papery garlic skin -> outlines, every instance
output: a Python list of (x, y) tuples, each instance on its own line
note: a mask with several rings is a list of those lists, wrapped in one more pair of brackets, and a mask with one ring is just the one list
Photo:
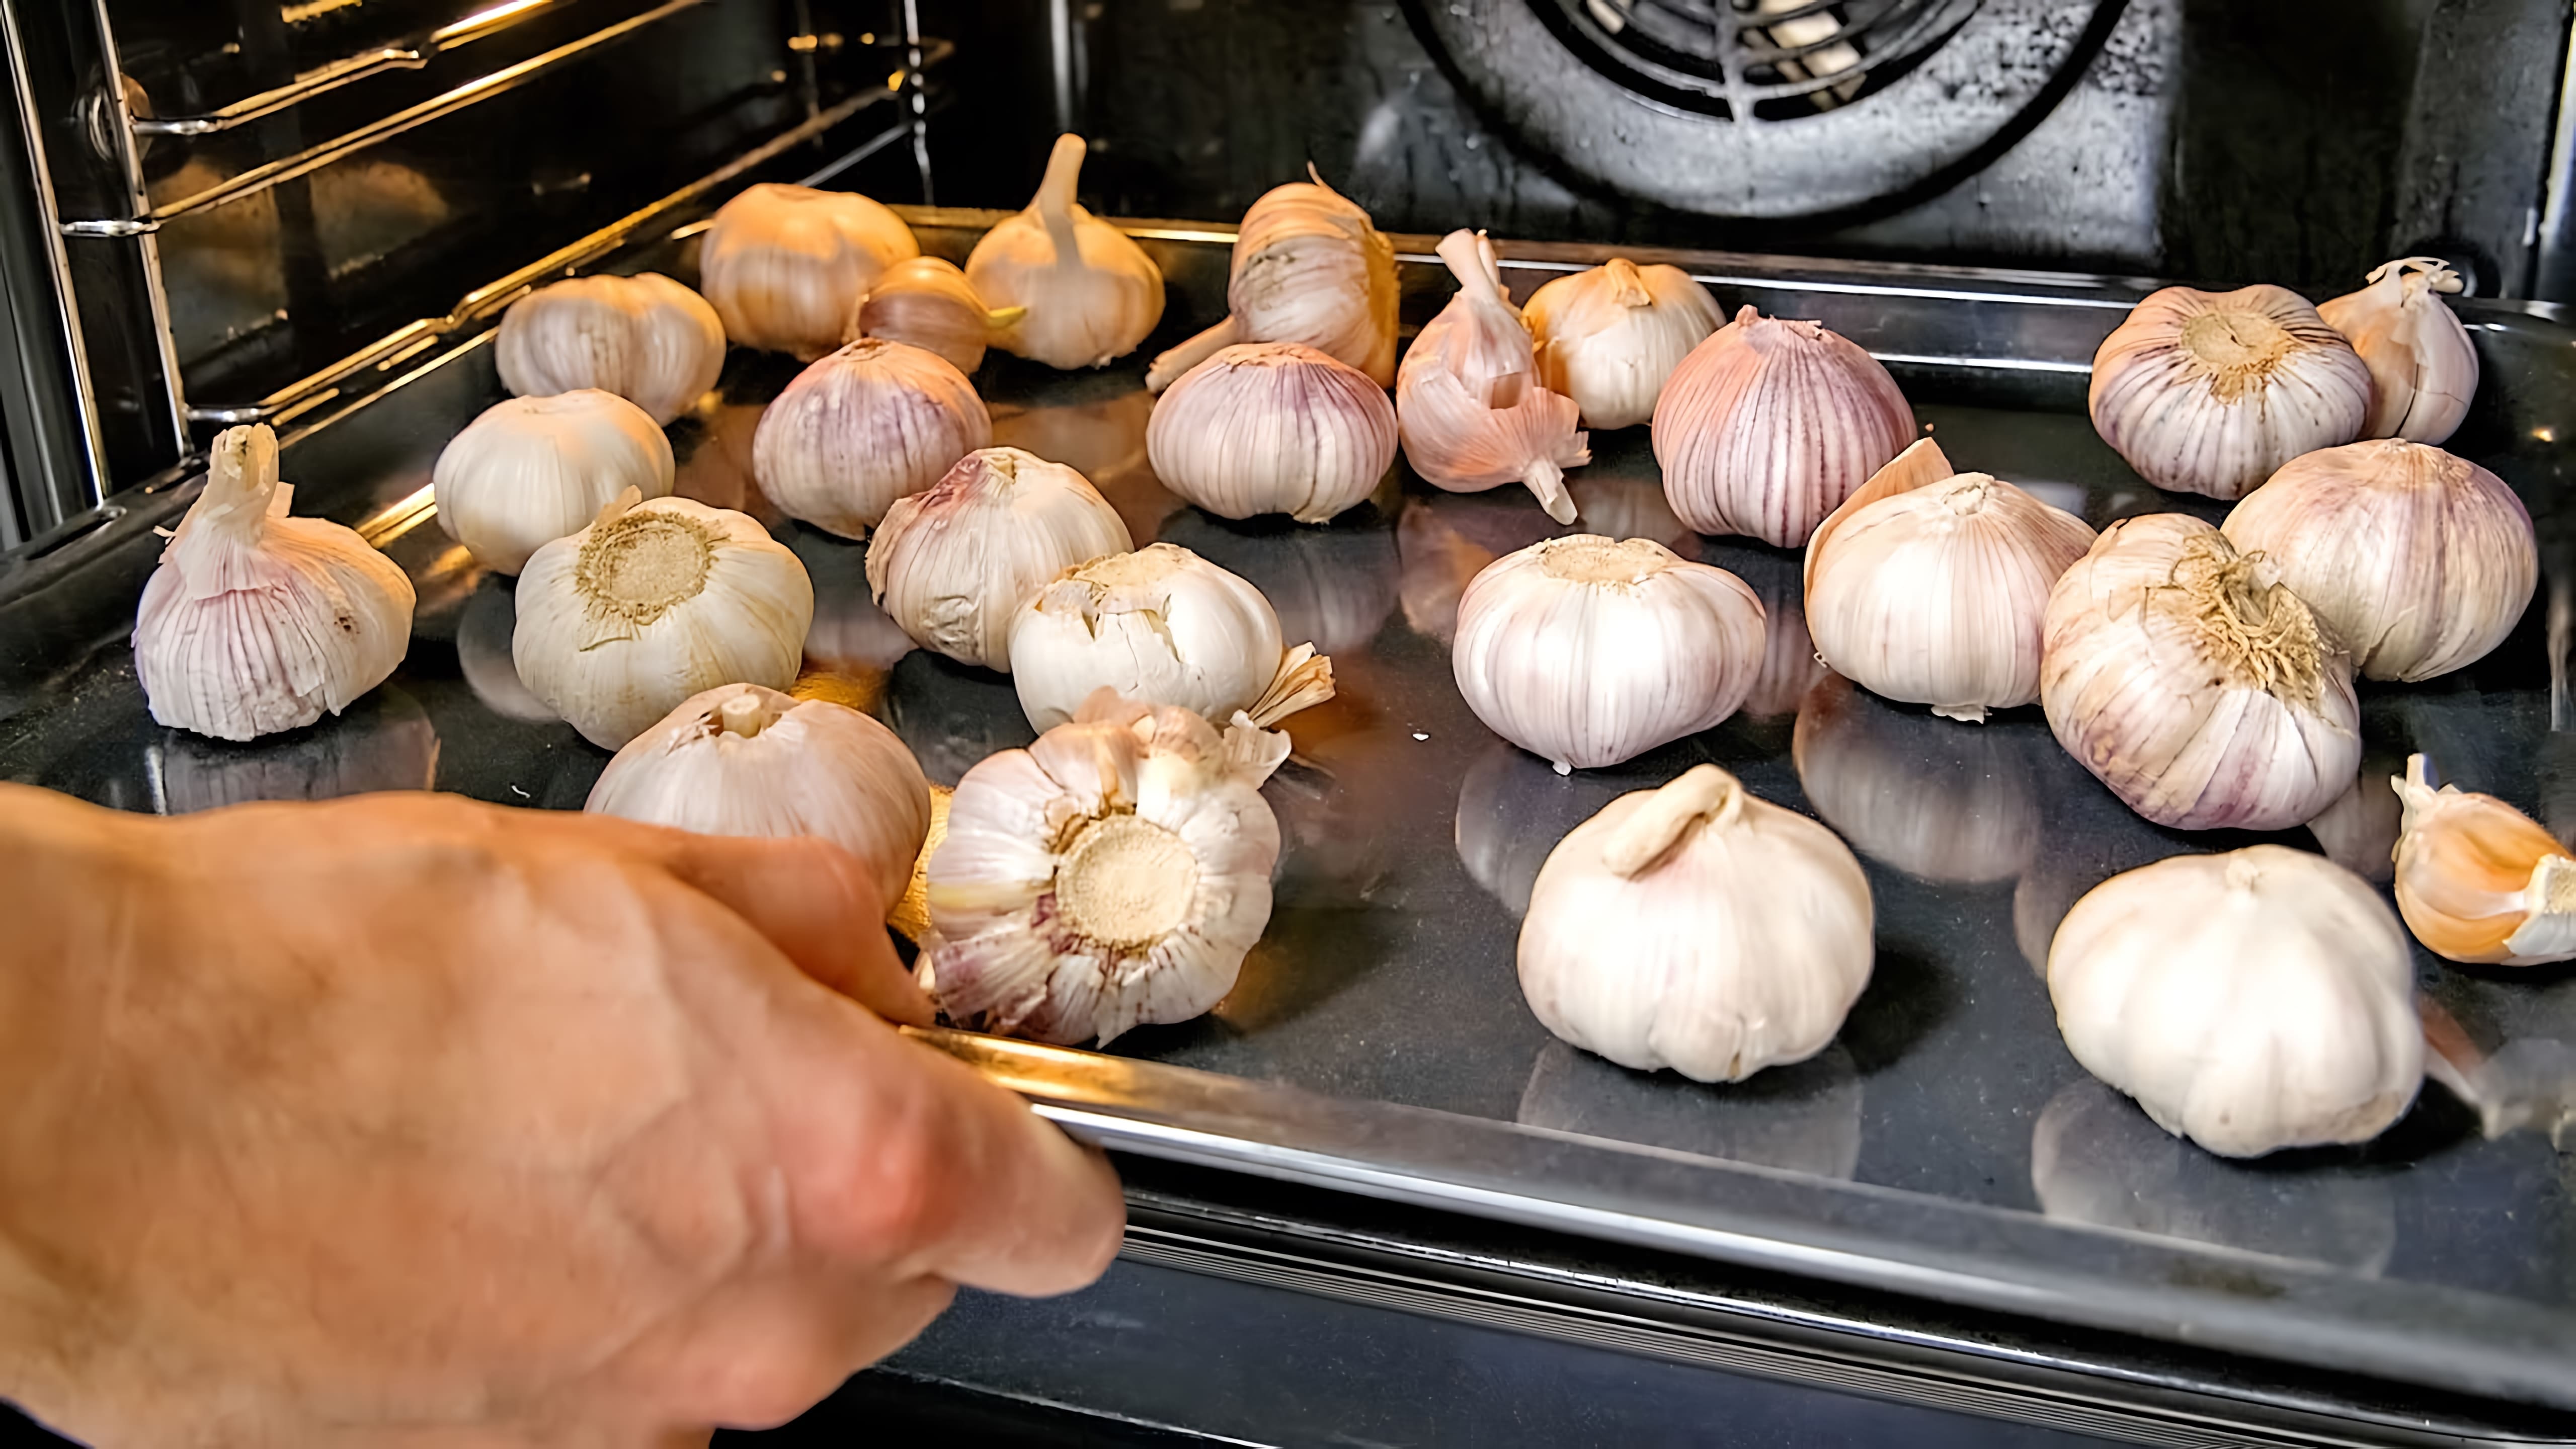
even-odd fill
[(1187, 710), (1119, 703), (1104, 697), (1026, 749), (995, 753), (966, 773), (951, 802), (946, 836), (928, 864), (924, 983), (950, 1018), (975, 1028), (1065, 1045), (1096, 1039), (1104, 1045), (1136, 1025), (1184, 1021), (1210, 1010), (1234, 986), (1244, 957), (1266, 926), (1281, 834), (1259, 787), (1287, 756), (1287, 738), (1236, 723), (1221, 732)]
[(1020, 317), (1020, 310), (988, 308), (960, 268), (942, 258), (920, 256), (898, 262), (886, 269), (862, 297), (844, 331), (849, 340), (867, 337), (901, 342), (936, 353), (963, 374), (972, 374), (982, 361), (993, 337)]
[(935, 353), (894, 341), (862, 338), (811, 364), (763, 411), (753, 442), (754, 471), (762, 493), (784, 513), (845, 538), (861, 538), (880, 521), (898, 498), (928, 489), (966, 454), (991, 442), (990, 414), (964, 375)]
[(1615, 542), (1592, 534), (1544, 540), (1495, 561), (1470, 582), (1458, 607), (1452, 668), (1462, 697), (1488, 729), (1566, 770), (1612, 765), (1716, 725), (1740, 707), (1757, 676), (1765, 655), (1764, 610), (1750, 588), (1730, 573), (1678, 557), (1650, 539)]
[(2383, 264), (2369, 272), (2365, 289), (2319, 304), (2320, 318), (2349, 340), (2371, 373), (2371, 404), (2363, 438), (2401, 438), (2432, 445), (2446, 441), (2465, 416), (2480, 378), (2480, 361), (2464, 324), (2435, 294), (2462, 291), (2461, 277), (2437, 257), (2407, 257)]
[(996, 225), (975, 243), (964, 270), (977, 295), (992, 307), (1026, 310), (994, 339), (1004, 350), (1061, 370), (1102, 366), (1134, 350), (1160, 321), (1165, 301), (1162, 273), (1134, 240), (1081, 207), (1074, 199), (1087, 144), (1069, 132), (1056, 139), (1039, 191), (1026, 209)]
[(1913, 411), (1884, 367), (1859, 346), (1814, 322), (1763, 317), (1749, 304), (1688, 354), (1666, 382), (1653, 411), (1652, 443), (1676, 515), (1703, 535), (1749, 535), (1780, 547), (1802, 547), (1826, 516), (1916, 437)]
[(495, 340), (495, 361), (502, 382), (515, 396), (540, 397), (596, 388), (633, 402), (661, 427), (690, 409), (719, 379), (726, 349), (726, 331), (713, 305), (686, 286), (654, 272), (628, 277), (601, 275), (573, 278), (540, 288), (514, 302), (505, 313)]
[(2399, 440), (2381, 440), (2325, 449), (2293, 459), (2235, 507), (2221, 527), (2240, 550), (2261, 553), (2352, 655), (2364, 678), (2413, 682), (2457, 670), (2486, 655), (2509, 636), (2531, 600), (2538, 578), (2537, 540), (2529, 513), (2514, 491), (2493, 473), (2435, 447)]
[(2223, 1156), (2251, 1157), (2290, 1147), (2368, 1141), (2397, 1120), (2414, 1100), (2423, 1074), (2422, 1034), (2413, 1002), (2414, 970), (2405, 934), (2369, 884), (2321, 857), (2269, 844), (2220, 855), (2179, 855), (2112, 878), (2080, 899), (2055, 931), (2046, 972), (2061, 1033), (2079, 1064), (2131, 1097), (2161, 1126)]
[(1942, 717), (1982, 723), (1988, 709), (2025, 705), (2039, 698), (2043, 614), (2056, 579), (2091, 547), (2095, 534), (2082, 521), (1984, 473), (1966, 473), (1873, 502), (1816, 539), (1805, 605), (1806, 624), (1827, 666), (1887, 698), (1928, 705)]
[(919, 255), (919, 245), (907, 226), (889, 210), (866, 196), (772, 183), (754, 185), (721, 207), (700, 246), (701, 289), (722, 320), (726, 336), (738, 346), (786, 352), (809, 362), (842, 345), (845, 323), (865, 293), (890, 265)]
[(1239, 711), (1260, 727), (1333, 697), (1330, 660), (1315, 654), (1311, 641), (1287, 650), (1273, 608), (1257, 588), (1182, 547), (1160, 542), (1141, 550), (1094, 559), (1042, 587), (1017, 613), (1009, 633), (1009, 671), (1030, 724), (1041, 732), (1066, 722), (1102, 688), (1131, 702), (1182, 707), (1208, 719), (1232, 719)]
[(132, 639), (137, 674), (154, 722), (238, 742), (307, 725), (341, 711), (389, 677), (406, 655), (416, 594), (406, 573), (351, 529), (322, 519), (289, 517), (293, 488), (279, 481), (276, 435), (265, 424), (227, 429), (213, 443), (204, 489), (182, 518), (142, 592)]
[(638, 502), (630, 495), (610, 505), (590, 527), (538, 549), (519, 578), (512, 658), (524, 686), (593, 743), (612, 750), (622, 747), (693, 696), (724, 683), (751, 683), (782, 690), (795, 682), (813, 612), (812, 586), (798, 558), (748, 516), (675, 497)]
[(1557, 523), (1571, 523), (1577, 515), (1563, 479), (1564, 469), (1590, 462), (1587, 435), (1578, 430), (1579, 407), (1572, 399), (1539, 385), (1531, 340), (1525, 324), (1501, 288), (1498, 263), (1488, 239), (1462, 230), (1447, 235), (1437, 248), (1461, 289), (1420, 333), (1405, 354), (1395, 388), (1403, 453), (1424, 480), (1452, 492), (1475, 492), (1523, 482)]
[(1723, 318), (1708, 291), (1680, 268), (1660, 263), (1641, 267), (1622, 257), (1601, 266), (1555, 279), (1538, 288), (1522, 312), (1535, 341), (1535, 358), (1541, 384), (1574, 399), (1587, 429), (1617, 429), (1649, 422), (1665, 383), (1686, 356), (1721, 325)]
[(2229, 501), (2243, 496), (2301, 453), (2351, 442), (2360, 435), (2369, 413), (2371, 376), (2359, 355), (2303, 298), (2279, 286), (2256, 285), (2221, 295), (2172, 286), (2151, 294), (2105, 339), (2094, 359), (2087, 404), (2098, 433), (2143, 477), (2157, 487)]
[(1020, 607), (1059, 574), (1093, 559), (1134, 549), (1132, 538), (1118, 514), (1079, 472), (1014, 448), (990, 447), (970, 452), (930, 489), (895, 501), (869, 548), (867, 568), (872, 597), (918, 644), (964, 663), (1009, 672), (1011, 630)]
[(2283, 829), (2304, 823), (2333, 804), (2359, 768), (2360, 730), (2349, 659), (2265, 560), (2240, 554), (2219, 531), (2185, 514), (2152, 514), (2116, 522), (2057, 583), (2044, 614), (2041, 699), (2053, 731), (2067, 751), (2145, 818), (2176, 829)]
[(1147, 377), (1148, 391), (1159, 393), (1222, 349), (1241, 343), (1293, 343), (1311, 347), (1364, 374), (1382, 391), (1394, 381), (1399, 291), (1392, 243), (1376, 230), (1367, 212), (1332, 190), (1310, 164), (1310, 182), (1277, 186), (1255, 201), (1242, 220), (1231, 257), (1227, 318), (1155, 359)]
[(1171, 491), (1219, 516), (1237, 519), (1284, 512), (1302, 523), (1321, 523), (1369, 498), (1392, 466), (1399, 440), (1396, 411), (1384, 390), (1360, 372), (1312, 348), (1293, 343), (1254, 343), (1225, 347), (1181, 377), (1156, 403), (1147, 428), (1147, 451), (1157, 476)]
[(2576, 959), (2576, 856), (2527, 815), (2493, 796), (2460, 791), (2455, 785), (2432, 788), (2423, 755), (2410, 756), (2405, 776), (2390, 781), (2402, 804), (2403, 819), (2395, 857), (2395, 893), (2400, 911), (2418, 940), (2441, 957), (2458, 962), (2524, 966)]
[(511, 398), (484, 411), (444, 447), (432, 471), (437, 522), (486, 568), (516, 575), (539, 547), (585, 528), (605, 506), (631, 487), (648, 500), (674, 492), (676, 468), (669, 439), (642, 408), (608, 391), (587, 389), (550, 396)]
[(930, 825), (929, 786), (911, 752), (883, 724), (852, 708), (823, 700), (801, 700), (757, 684), (728, 684), (695, 695), (620, 749), (596, 780), (585, 810), (705, 834), (780, 838), (812, 835), (844, 848), (864, 866), (882, 908), (890, 910), (906, 889)]
[(1565, 837), (1538, 873), (1518, 942), (1518, 975), (1526, 1000), (1542, 1024), (1568, 1043), (1637, 1070), (1672, 1068), (1696, 1081), (1740, 1081), (1767, 1066), (1803, 1061), (1829, 1044), (1870, 978), (1875, 952), (1872, 902), (1866, 878), (1853, 854), (1824, 826), (1751, 796), (1733, 776), (1702, 763), (1660, 789), (1623, 795)]

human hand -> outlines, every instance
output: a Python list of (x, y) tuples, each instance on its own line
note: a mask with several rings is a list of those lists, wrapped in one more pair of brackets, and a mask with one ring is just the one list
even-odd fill
[(1025, 1295), (1065, 1292), (1096, 1278), (1118, 1246), (1123, 1210), (1110, 1170), (1009, 1095), (881, 1021), (928, 1022), (931, 1010), (895, 959), (864, 871), (829, 844), (697, 837), (595, 816), (507, 810), (429, 794), (244, 807), (170, 821), (116, 815), (35, 790), (0, 785), (0, 1118), (0, 1392), (65, 1431), (100, 1444), (655, 1444), (703, 1442), (710, 1426), (782, 1422), (918, 1332), (962, 1284)]

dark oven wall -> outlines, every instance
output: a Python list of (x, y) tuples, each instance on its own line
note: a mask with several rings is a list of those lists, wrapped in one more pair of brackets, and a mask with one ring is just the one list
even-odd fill
[(2533, 295), (2567, 31), (2567, 8), (2545, 0), (1861, 0), (1822, 9), (1797, 0), (928, 0), (943, 29), (983, 43), (960, 77), (975, 93), (945, 129), (945, 202), (1021, 205), (1052, 129), (1068, 116), (1095, 145), (1085, 189), (1126, 214), (1223, 219), (1310, 161), (1392, 229), (1435, 232), (1466, 224), (1513, 236), (2102, 270), (2338, 290), (2387, 257), (2426, 251), (2453, 258), (2484, 294)]

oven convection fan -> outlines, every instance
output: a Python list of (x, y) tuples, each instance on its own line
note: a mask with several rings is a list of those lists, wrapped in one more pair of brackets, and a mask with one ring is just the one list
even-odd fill
[(2097, 50), (2123, 0), (1428, 0), (1419, 11), (1471, 90), (1526, 142), (1606, 189), (1680, 209), (1725, 218), (1790, 219), (1856, 211), (1918, 192), (1982, 164), (2043, 115)]

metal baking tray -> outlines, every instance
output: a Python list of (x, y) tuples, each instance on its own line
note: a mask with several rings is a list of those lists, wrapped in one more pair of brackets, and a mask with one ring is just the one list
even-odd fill
[[(2576, 972), (2457, 968), (2420, 956), (2422, 995), (2455, 1055), (2476, 1069), (2481, 1109), (2429, 1085), (2412, 1114), (2375, 1144), (2228, 1163), (2168, 1137), (2068, 1057), (2033, 962), (2068, 904), (2108, 874), (2175, 852), (2235, 848), (2256, 836), (2167, 832), (2142, 822), (2059, 752), (2034, 706), (1973, 728), (1821, 678), (1799, 620), (1796, 554), (1688, 534), (1665, 508), (1644, 429), (1600, 435), (1573, 485), (1586, 530), (1654, 537), (1746, 578), (1776, 625), (1764, 682), (1742, 715), (1619, 768), (1562, 777), (1483, 730), (1454, 692), (1444, 639), (1463, 582), (1486, 559), (1557, 530), (1521, 490), (1447, 496), (1408, 476), (1329, 528), (1225, 523), (1164, 492), (1144, 456), (1143, 362), (1220, 314), (1229, 229), (1130, 223), (1168, 272), (1170, 312), (1144, 351), (1104, 371), (1059, 375), (995, 354), (979, 376), (998, 438), (1081, 467), (1117, 505), (1138, 541), (1175, 540), (1250, 578), (1335, 661), (1340, 697), (1291, 721), (1298, 754), (1268, 788), (1286, 839), (1274, 917), (1231, 996), (1200, 1021), (1136, 1030), (1105, 1054), (927, 1032), (1075, 1132), (1115, 1148), (1993, 1310), (2556, 1409), (2576, 1409), (2576, 1166), (2545, 1133), (2576, 1095)], [(426, 481), (442, 443), (500, 393), (486, 335), (385, 369), (371, 391), (315, 408), (292, 426), (284, 464), (301, 506), (358, 524), (420, 581), (417, 639), (401, 673), (338, 720), (242, 747), (153, 727), (122, 640), (155, 540), (195, 484), (122, 499), (89, 535), (0, 568), (0, 774), (125, 808), (175, 812), (246, 800), (427, 786), (519, 806), (577, 809), (608, 756), (512, 700), (508, 581), (483, 577), (430, 520)], [(1868, 865), (1881, 935), (1875, 977), (1836, 1043), (1817, 1059), (1728, 1087), (1628, 1072), (1554, 1042), (1523, 1006), (1512, 969), (1518, 905), (1552, 843), (1601, 804), (1708, 759), (1842, 831)], [(2223, 509), (2153, 491), (2096, 439), (2082, 412), (2090, 355), (2149, 284), (2130, 280), (1697, 253), (1629, 252), (1689, 266), (1725, 305), (1822, 320), (1883, 358), (1953, 461), (2031, 486), (2097, 525), (2138, 511)], [(2548, 305), (2463, 303), (2486, 369), (2478, 407), (2452, 446), (2510, 480), (2541, 522), (2545, 589), (2510, 642), (2474, 668), (2421, 686), (2366, 688), (2367, 770), (2384, 775), (2419, 748), (2452, 780), (2514, 800), (2564, 835), (2576, 828), (2576, 733), (2564, 677), (2573, 578), (2565, 444), (2576, 439), (2576, 329)], [(778, 521), (813, 573), (820, 603), (808, 663), (895, 727), (939, 782), (1031, 736), (1007, 680), (912, 650), (867, 600), (860, 547)], [(793, 364), (737, 353), (717, 404), (674, 427), (684, 493), (762, 511), (748, 468), (751, 428)], [(1598, 247), (1503, 246), (1514, 293), (1609, 255)], [(1449, 292), (1426, 237), (1400, 237), (1409, 331)], [(927, 250), (959, 258), (995, 213), (908, 210)], [(693, 275), (690, 225), (622, 252), (612, 265)]]

